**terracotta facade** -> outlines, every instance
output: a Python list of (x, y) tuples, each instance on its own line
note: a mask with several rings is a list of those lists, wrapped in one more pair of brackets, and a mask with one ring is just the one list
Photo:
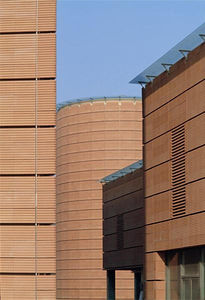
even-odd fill
[(143, 90), (144, 140), (145, 212), (146, 227), (145, 242), (145, 256), (146, 266), (145, 270), (146, 282), (146, 300), (166, 300), (165, 270), (166, 272), (165, 253), (170, 250), (201, 246), (205, 245), (205, 233), (204, 229), (205, 219), (203, 195), (205, 190), (204, 172), (205, 168), (205, 137), (204, 133), (205, 123), (205, 105), (203, 97), (205, 90), (205, 62), (205, 43), (189, 53), (187, 58), (182, 59), (172, 66), (169, 71), (161, 74)]
[[(142, 154), (142, 108), (140, 99), (121, 98), (103, 99), (83, 101), (62, 107), (57, 114), (57, 299), (99, 299), (104, 300), (106, 296), (106, 272), (102, 270), (103, 266), (102, 235), (102, 195), (100, 179), (104, 176), (135, 161), (136, 157), (141, 158)], [(132, 299), (133, 293), (132, 272), (120, 272), (117, 290), (119, 299)]]
[(103, 268), (106, 270), (125, 270), (127, 269), (134, 270), (141, 267), (143, 268), (144, 262), (144, 226), (145, 222), (144, 209), (143, 171), (143, 169), (141, 168), (131, 173), (103, 185), (103, 262)]
[(0, 2), (1, 17), (0, 22), (0, 149), (0, 296), (1, 300), (35, 300), (56, 299), (56, 281), (55, 218), (56, 196), (55, 179), (56, 143), (55, 131), (56, 117), (55, 90), (56, 64), (55, 45), (56, 17), (56, 0), (18, 0), (9, 0)]

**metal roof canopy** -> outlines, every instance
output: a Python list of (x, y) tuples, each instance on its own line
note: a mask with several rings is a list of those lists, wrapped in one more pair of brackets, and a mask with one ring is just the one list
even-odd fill
[(115, 180), (130, 173), (134, 172), (134, 171), (143, 167), (143, 160), (138, 160), (138, 161), (124, 168), (105, 177), (100, 180), (101, 183), (107, 183)]
[(130, 83), (137, 84), (145, 85), (151, 81), (156, 77), (165, 71), (168, 71), (170, 67), (178, 61), (183, 57), (187, 57), (188, 53), (193, 50), (205, 41), (205, 23), (203, 23), (203, 24), (185, 38), (154, 63), (149, 67), (147, 68), (132, 80), (131, 79)]
[(121, 95), (119, 96), (111, 96), (93, 97), (81, 98), (68, 100), (61, 103), (57, 104), (57, 111), (61, 110), (60, 109), (73, 104), (78, 104), (86, 102), (98, 101), (115, 100), (120, 100), (133, 99), (137, 101), (141, 101), (141, 97), (131, 96)]

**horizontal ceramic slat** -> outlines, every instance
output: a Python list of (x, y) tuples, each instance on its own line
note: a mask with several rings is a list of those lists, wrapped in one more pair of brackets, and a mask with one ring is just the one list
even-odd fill
[[(145, 105), (145, 111), (144, 109), (145, 116), (151, 112), (167, 102), (188, 90), (192, 87), (193, 88), (198, 83), (205, 79), (204, 63), (205, 57), (204, 58), (205, 48), (203, 44), (194, 50), (188, 60), (182, 60), (175, 64), (170, 70), (169, 74), (164, 73), (164, 77), (166, 76), (169, 78), (165, 84), (166, 79), (161, 77), (161, 82), (164, 82), (164, 84), (148, 95), (148, 88), (144, 93), (145, 97), (144, 101)], [(196, 96), (191, 91), (192, 97), (193, 106), (194, 102), (193, 100)], [(150, 86), (150, 92), (154, 87), (155, 85)], [(198, 96), (201, 91), (202, 90), (198, 90)], [(203, 96), (203, 94), (200, 95)]]
[[(22, 260), (25, 258), (43, 257), (48, 258), (55, 257), (55, 226), (41, 226), (37, 228), (37, 232), (35, 233), (35, 226), (2, 226), (0, 229), (1, 234), (0, 255), (2, 259), (7, 258), (14, 258), (12, 259), (21, 258)], [(37, 253), (36, 251), (35, 247), (37, 247)]]
[[(26, 223), (24, 224), (30, 223), (32, 224), (36, 222), (42, 224), (46, 223), (47, 224), (52, 224), (56, 222), (56, 216), (55, 209), (37, 209), (36, 213), (34, 208), (32, 209), (27, 209), (19, 208), (21, 209), (9, 208), (5, 208), (0, 210), (0, 223), (11, 223), (9, 224), (22, 223), (20, 224)], [(36, 218), (35, 217), (36, 214)]]
[(4, 35), (0, 35), (0, 79), (5, 79), (30, 78), (34, 78), (39, 77), (48, 78), (55, 77), (55, 66), (56, 62), (55, 55), (56, 48), (55, 41), (55, 34), (51, 33), (46, 34), (41, 34), (37, 35), (33, 34)]
[[(11, 176), (13, 177), (7, 176), (2, 176), (0, 179), (0, 209), (6, 209), (10, 208), (17, 209), (31, 209), (35, 207), (35, 176), (31, 176), (27, 177), (28, 176), (21, 177)], [(44, 177), (42, 176), (37, 178), (37, 185), (38, 209), (53, 209), (55, 212), (55, 177)]]
[[(1, 290), (2, 292), (9, 291), (34, 291), (35, 289), (36, 277), (33, 275), (25, 276), (27, 275), (0, 275), (0, 280)], [(51, 290), (55, 290), (55, 278), (57, 278), (53, 275), (46, 275), (42, 276), (37, 276), (37, 290), (43, 290), (47, 291)]]
[(50, 80), (38, 81), (32, 80), (30, 81), (0, 81), (0, 126), (31, 126), (35, 125), (35, 111), (37, 105), (37, 125), (55, 125), (56, 106), (55, 103), (55, 80)]
[[(0, 174), (35, 174), (35, 128), (4, 128), (0, 130)], [(37, 139), (38, 143), (37, 150), (38, 155), (37, 160), (37, 165), (38, 173), (49, 174), (55, 173), (55, 128), (39, 128), (37, 131)]]
[[(56, 27), (56, 0), (12, 0), (0, 1), (0, 33), (13, 32), (17, 32), (48, 31), (55, 31)], [(37, 8), (37, 3), (38, 5), (38, 11)]]

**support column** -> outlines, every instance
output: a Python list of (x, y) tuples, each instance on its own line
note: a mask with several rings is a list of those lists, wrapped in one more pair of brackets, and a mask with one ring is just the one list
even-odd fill
[(139, 298), (140, 293), (141, 277), (141, 273), (137, 272), (135, 272), (134, 275), (134, 300), (138, 300)]
[(108, 270), (107, 273), (107, 300), (115, 300), (115, 270)]
[(146, 281), (145, 292), (146, 293), (145, 298), (147, 300), (165, 300), (166, 298), (166, 280), (165, 276), (166, 272), (165, 255), (164, 253), (152, 252), (154, 253), (146, 253), (145, 256), (145, 277)]

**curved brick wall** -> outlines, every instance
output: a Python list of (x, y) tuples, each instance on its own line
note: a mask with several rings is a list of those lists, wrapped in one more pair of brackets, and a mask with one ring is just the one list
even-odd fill
[[(94, 99), (65, 106), (58, 111), (57, 118), (57, 299), (106, 299), (106, 272), (102, 270), (102, 188), (99, 182), (101, 178), (142, 158), (142, 129), (141, 100), (132, 98), (117, 99)], [(133, 299), (133, 285), (132, 274), (128, 271), (119, 271), (117, 282), (117, 299)]]

